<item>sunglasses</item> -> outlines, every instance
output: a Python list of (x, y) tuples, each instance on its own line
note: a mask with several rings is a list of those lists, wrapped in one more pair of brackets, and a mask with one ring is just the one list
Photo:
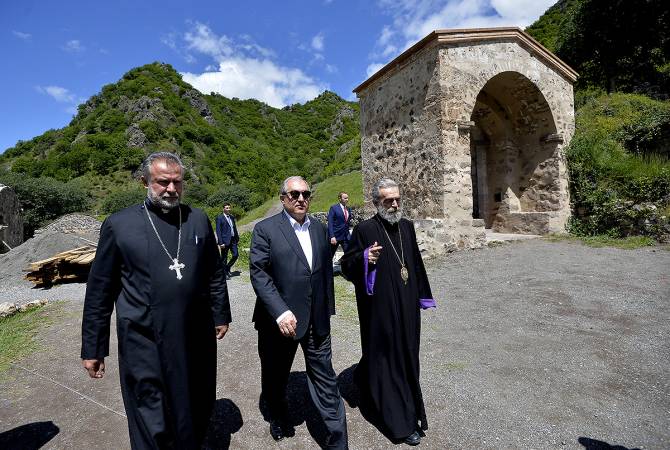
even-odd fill
[(310, 199), (311, 195), (311, 191), (308, 190), (304, 191), (300, 191), (295, 190), (285, 193), (285, 195), (289, 196), (291, 200), (296, 201), (298, 201), (302, 194), (303, 200), (307, 201)]
[(387, 198), (382, 201), (382, 203), (385, 207), (389, 207), (393, 205), (394, 202), (399, 205), (400, 205), (401, 199), (400, 197), (397, 197), (393, 198)]

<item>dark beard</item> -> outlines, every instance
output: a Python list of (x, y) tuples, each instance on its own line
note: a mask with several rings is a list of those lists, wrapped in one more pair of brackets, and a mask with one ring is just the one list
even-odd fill
[(397, 208), (395, 212), (390, 212), (382, 205), (377, 205), (377, 211), (381, 218), (393, 225), (399, 222), (402, 217), (402, 212), (401, 208)]

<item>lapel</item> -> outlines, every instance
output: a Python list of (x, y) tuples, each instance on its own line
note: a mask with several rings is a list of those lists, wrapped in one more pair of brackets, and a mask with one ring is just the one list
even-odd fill
[[(285, 213), (283, 211), (279, 213), (279, 228), (287, 241), (296, 254), (298, 258), (305, 266), (309, 271), (309, 265), (306, 258), (304, 253), (293, 228)], [(311, 236), (311, 226), (310, 228), (310, 238)]]

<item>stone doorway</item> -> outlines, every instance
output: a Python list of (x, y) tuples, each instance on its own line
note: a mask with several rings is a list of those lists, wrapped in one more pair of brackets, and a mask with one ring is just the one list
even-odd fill
[(543, 234), (549, 231), (552, 212), (560, 208), (563, 194), (560, 188), (559, 177), (560, 168), (558, 146), (562, 143), (548, 103), (536, 85), (522, 74), (510, 71), (497, 74), (486, 83), (477, 96), (471, 117), (470, 144), (473, 205), (472, 218), (483, 220), (486, 229), (507, 233)]

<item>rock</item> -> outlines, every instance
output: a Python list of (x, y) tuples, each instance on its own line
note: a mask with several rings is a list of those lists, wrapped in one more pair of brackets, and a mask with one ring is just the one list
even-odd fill
[(207, 122), (211, 125), (215, 125), (216, 123), (208, 104), (202, 97), (200, 93), (194, 89), (192, 89), (185, 92), (182, 96), (182, 98), (188, 101), (192, 108), (196, 109), (198, 112), (204, 119)]
[(17, 306), (13, 303), (5, 302), (0, 304), (0, 318), (2, 318), (7, 317), (13, 315), (17, 310)]
[(22, 312), (42, 306), (46, 305), (49, 302), (46, 300), (34, 300), (19, 306), (18, 310)]
[(127, 128), (125, 133), (128, 138), (128, 147), (132, 147), (139, 148), (144, 147), (148, 142), (146, 136), (137, 124), (133, 123)]

